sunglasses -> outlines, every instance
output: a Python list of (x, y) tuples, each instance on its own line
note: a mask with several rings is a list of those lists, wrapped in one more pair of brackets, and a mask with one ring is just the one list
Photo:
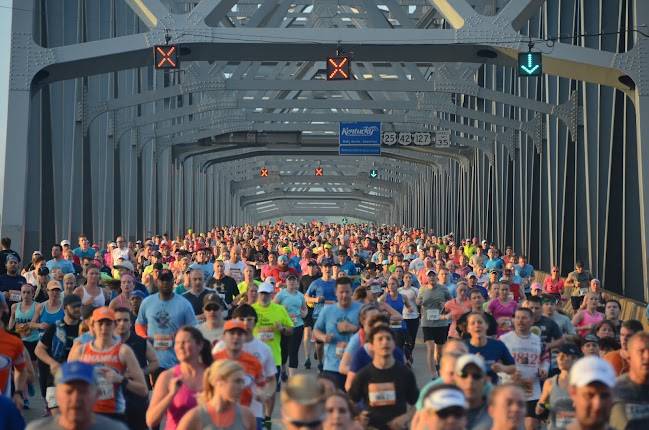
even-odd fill
[(456, 418), (461, 418), (465, 416), (466, 415), (465, 410), (459, 407), (450, 407), (436, 412), (436, 413), (439, 418), (444, 419), (448, 418), (452, 416)]
[(59, 294), (62, 290), (58, 288), (54, 288), (52, 289), (47, 290), (50, 291), (59, 292)]
[(324, 418), (320, 418), (312, 421), (290, 420), (289, 422), (291, 425), (300, 428), (316, 428), (321, 426)]
[(469, 378), (469, 377), (473, 379), (474, 380), (479, 380), (483, 378), (484, 377), (483, 373), (479, 372), (461, 372), (459, 376), (463, 379)]
[(220, 310), (220, 308), (218, 305), (214, 304), (209, 304), (204, 307), (205, 312), (206, 311), (208, 311), (215, 312)]

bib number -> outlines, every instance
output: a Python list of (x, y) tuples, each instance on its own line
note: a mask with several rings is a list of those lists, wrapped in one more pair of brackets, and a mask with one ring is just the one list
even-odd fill
[(48, 409), (51, 409), (58, 408), (58, 405), (56, 399), (56, 387), (51, 386), (53, 387), (47, 387), (46, 392), (46, 397), (45, 395), (46, 402)]
[(98, 372), (97, 377), (97, 386), (98, 400), (109, 400), (114, 398), (114, 385), (106, 379), (104, 375), (100, 372)]
[(394, 383), (373, 383), (368, 385), (368, 391), (369, 405), (372, 407), (391, 406), (396, 404), (396, 391)]
[(153, 345), (155, 349), (160, 350), (167, 350), (172, 348), (173, 346), (173, 339), (171, 335), (154, 335), (154, 340)]
[(258, 336), (260, 340), (266, 342), (270, 342), (274, 340), (274, 332), (272, 331), (260, 331)]
[(16, 290), (10, 290), (9, 299), (9, 301), (16, 302), (20, 302), (21, 300), (21, 292)]
[(440, 310), (438, 309), (428, 309), (426, 312), (426, 319), (430, 321), (436, 321), (440, 319)]
[(337, 358), (339, 359), (342, 358), (343, 355), (347, 345), (347, 342), (338, 342), (336, 345), (335, 353)]

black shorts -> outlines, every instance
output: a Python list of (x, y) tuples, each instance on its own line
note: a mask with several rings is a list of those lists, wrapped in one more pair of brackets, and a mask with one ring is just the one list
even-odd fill
[(276, 366), (276, 392), (280, 392), (281, 388), (281, 379), (282, 367), (280, 366)]
[(314, 326), (314, 322), (313, 315), (314, 308), (308, 307), (307, 306), (308, 311), (307, 315), (303, 318), (304, 326), (312, 328)]
[(422, 327), (424, 341), (432, 341), (437, 344), (442, 344), (446, 343), (448, 336), (449, 326), (442, 326), (440, 327)]
[(526, 417), (538, 419), (540, 418), (537, 415), (535, 410), (538, 403), (538, 399), (536, 400), (531, 400), (526, 402)]
[(23, 343), (25, 347), (25, 348), (28, 352), (31, 359), (33, 361), (37, 360), (37, 358), (35, 354), (35, 348), (38, 342), (38, 341), (29, 342), (25, 341)]

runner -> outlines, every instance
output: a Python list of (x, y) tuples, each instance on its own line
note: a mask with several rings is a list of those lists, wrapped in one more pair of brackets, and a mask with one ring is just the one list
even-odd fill
[(213, 346), (220, 340), (223, 334), (223, 308), (221, 298), (215, 293), (213, 292), (204, 296), (203, 301), (202, 313), (206, 320), (197, 326), (197, 327), (205, 339)]
[(428, 283), (422, 287), (419, 291), (417, 299), (417, 305), (421, 306), (422, 318), (421, 326), (423, 333), (423, 337), (427, 350), (427, 363), (430, 374), (434, 379), (438, 374), (438, 364), (441, 348), (447, 340), (450, 321), (442, 317), (442, 311), (446, 302), (452, 298), (451, 294), (445, 286), (438, 284), (435, 272), (432, 270), (427, 271)]
[(304, 296), (298, 289), (298, 280), (296, 275), (291, 274), (286, 279), (286, 288), (281, 290), (274, 298), (272, 302), (282, 305), (287, 311), (293, 323), (293, 328), (292, 332), (289, 336), (283, 335), (281, 340), (282, 368), (282, 378), (285, 382), (286, 365), (288, 360), (288, 376), (292, 376), (295, 372), (298, 366), (298, 355), (303, 336), (304, 328), (303, 318), (307, 316), (307, 312), (306, 302)]

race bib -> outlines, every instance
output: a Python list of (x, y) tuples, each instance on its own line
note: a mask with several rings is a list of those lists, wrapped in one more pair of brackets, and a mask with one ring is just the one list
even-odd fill
[(426, 319), (430, 321), (435, 321), (440, 319), (440, 310), (438, 309), (430, 309), (426, 310)]
[(45, 401), (46, 399), (47, 408), (50, 409), (58, 408), (58, 405), (56, 399), (56, 387), (51, 386), (53, 387), (47, 387), (46, 392)]
[(337, 358), (341, 359), (343, 355), (347, 345), (347, 342), (338, 342), (336, 345), (335, 353)]
[(10, 290), (9, 299), (9, 301), (16, 302), (20, 302), (21, 300), (21, 292), (18, 290)]
[(395, 329), (401, 329), (402, 327), (402, 322), (400, 321), (391, 321), (389, 325), (390, 328)]
[(258, 336), (259, 340), (266, 342), (270, 342), (274, 340), (274, 331), (270, 330), (271, 331), (262, 330), (264, 331), (259, 331)]
[(386, 406), (391, 406), (396, 404), (396, 391), (394, 383), (372, 383), (368, 385), (369, 406), (373, 407)]
[(172, 335), (156, 334), (153, 338), (153, 345), (155, 349), (160, 350), (167, 350), (173, 348), (173, 339)]
[(101, 372), (97, 372), (97, 378), (96, 376), (97, 386), (97, 390), (98, 400), (109, 400), (114, 398), (114, 384), (108, 381), (105, 377)]
[(649, 417), (649, 404), (631, 403), (627, 403), (625, 406), (625, 410), (628, 421), (643, 420)]
[(562, 411), (556, 412), (555, 421), (555, 428), (565, 428), (572, 424), (574, 420), (575, 416), (574, 412)]

